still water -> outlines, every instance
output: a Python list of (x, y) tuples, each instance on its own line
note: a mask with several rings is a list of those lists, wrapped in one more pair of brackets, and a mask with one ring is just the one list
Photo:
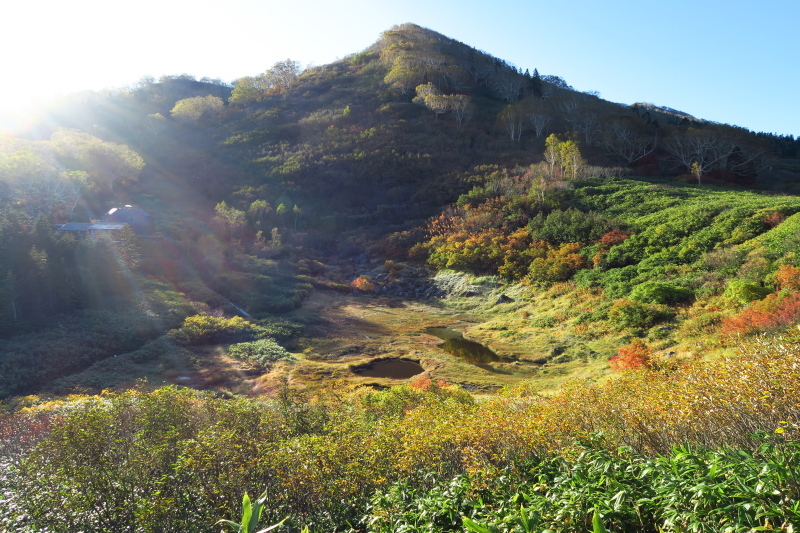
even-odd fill
[(424, 372), (423, 367), (416, 362), (404, 359), (394, 358), (375, 361), (369, 365), (353, 370), (353, 372), (361, 376), (382, 378), (401, 379), (407, 379)]
[(423, 330), (424, 333), (438, 337), (445, 342), (438, 346), (450, 354), (473, 364), (486, 364), (494, 362), (509, 362), (511, 359), (499, 355), (485, 345), (464, 338), (462, 333), (456, 330), (444, 327), (428, 327)]

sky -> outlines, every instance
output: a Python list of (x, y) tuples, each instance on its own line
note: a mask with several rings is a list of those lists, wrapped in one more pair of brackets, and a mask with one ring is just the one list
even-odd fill
[(703, 119), (746, 127), (752, 130), (800, 136), (800, 42), (797, 37), (800, 3), (796, 0), (764, 0), (757, 2), (738, 0), (493, 0), (405, 0), (401, 2), (366, 0), (306, 0), (299, 2), (264, 0), (229, 0), (225, 2), (201, 0), (138, 0), (134, 2), (111, 2), (107, 0), (5, 0), (0, 15), (0, 120), (58, 94), (129, 86), (143, 77), (185, 73), (231, 82), (238, 77), (262, 73), (278, 61), (290, 58), (304, 65), (321, 65), (363, 50), (394, 25), (412, 21), (491, 54), (523, 69), (562, 77), (578, 91), (598, 91), (603, 99), (626, 104), (646, 102), (677, 109)]

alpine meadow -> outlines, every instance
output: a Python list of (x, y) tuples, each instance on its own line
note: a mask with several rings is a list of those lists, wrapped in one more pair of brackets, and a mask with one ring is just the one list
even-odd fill
[(53, 102), (29, 129), (0, 137), (0, 530), (21, 533), (334, 532), (793, 532), (800, 521), (800, 139), (710, 121), (646, 102), (623, 106), (574, 89), (558, 75), (527, 70), (410, 22), (390, 28), (370, 47), (332, 63), (304, 68), (291, 58), (231, 83), (186, 75), (146, 77), (130, 87), (71, 94)]

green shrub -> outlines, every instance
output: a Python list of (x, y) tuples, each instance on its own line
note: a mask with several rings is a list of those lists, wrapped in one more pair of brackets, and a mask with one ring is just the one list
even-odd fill
[(608, 312), (609, 321), (620, 329), (626, 328), (633, 329), (647, 329), (659, 322), (671, 319), (675, 317), (675, 311), (664, 305), (647, 304), (623, 299), (615, 303)]
[(295, 358), (280, 345), (272, 339), (261, 339), (256, 341), (234, 344), (228, 347), (228, 354), (239, 359), (251, 360), (261, 366), (265, 367), (274, 362), (281, 360), (292, 360)]
[(745, 305), (757, 300), (760, 300), (768, 294), (772, 292), (772, 290), (757, 283), (740, 279), (730, 279), (727, 284), (723, 297), (740, 305)]
[(604, 215), (592, 212), (583, 212), (572, 208), (565, 210), (557, 209), (546, 215), (539, 213), (528, 223), (528, 230), (533, 238), (558, 244), (569, 243), (584, 243), (598, 240), (601, 236), (610, 231), (621, 227), (620, 222), (610, 219)]
[(552, 317), (539, 317), (532, 320), (531, 324), (533, 327), (548, 328), (554, 327), (556, 324), (556, 320)]
[(674, 304), (684, 302), (692, 298), (694, 294), (692, 290), (687, 288), (664, 282), (651, 281), (647, 281), (636, 286), (630, 293), (629, 299), (637, 302), (655, 304)]
[(196, 345), (226, 343), (249, 340), (257, 335), (257, 330), (255, 326), (241, 317), (224, 318), (205, 314), (198, 314), (186, 318), (180, 328), (169, 332), (170, 337), (178, 343), (186, 345)]

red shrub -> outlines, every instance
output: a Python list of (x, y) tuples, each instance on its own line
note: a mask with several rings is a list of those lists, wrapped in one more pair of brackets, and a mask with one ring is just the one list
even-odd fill
[(787, 294), (777, 293), (769, 295), (762, 300), (754, 303), (747, 309), (741, 313), (727, 318), (722, 321), (722, 331), (729, 334), (738, 335), (745, 335), (760, 332), (782, 329), (800, 322), (800, 293)]
[(610, 366), (613, 371), (621, 372), (651, 367), (651, 349), (640, 339), (633, 339), (631, 343), (618, 349), (618, 354), (610, 359)]
[(787, 218), (784, 214), (777, 212), (771, 214), (764, 218), (764, 223), (771, 228), (773, 228), (777, 226), (781, 223)]

